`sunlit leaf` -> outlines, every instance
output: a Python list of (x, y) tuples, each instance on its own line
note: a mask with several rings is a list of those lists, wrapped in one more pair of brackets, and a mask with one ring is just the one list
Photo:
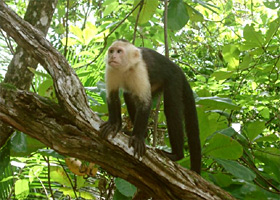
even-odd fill
[(260, 32), (256, 32), (253, 26), (246, 25), (243, 32), (244, 39), (246, 40), (245, 44), (251, 45), (255, 47), (262, 47), (262, 46), (264, 42), (264, 40), (262, 34)]
[[(143, 4), (143, 6), (140, 14), (138, 23), (140, 24), (144, 24), (148, 22), (152, 17), (154, 15), (158, 5), (158, 0), (145, 0)], [(136, 19), (139, 12), (140, 6), (134, 11), (133, 15), (135, 19)], [(135, 6), (142, 0), (135, 0), (134, 2), (134, 6)]]
[(236, 45), (230, 44), (229, 45), (225, 45), (222, 50), (223, 57), (224, 59), (228, 64), (228, 69), (231, 71), (236, 69), (239, 64), (239, 56), (240, 52)]
[(25, 199), (29, 194), (29, 181), (25, 179), (19, 179), (21, 180), (17, 180), (15, 183), (15, 194), (18, 199)]

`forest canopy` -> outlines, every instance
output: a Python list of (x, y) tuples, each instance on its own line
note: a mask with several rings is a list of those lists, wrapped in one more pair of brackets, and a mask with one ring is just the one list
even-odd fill
[[(39, 132), (50, 130), (63, 134), (74, 134), (66, 140), (70, 143), (77, 140), (77, 146), (84, 144), (88, 133), (80, 130), (92, 130), (83, 122), (84, 118), (95, 128), (93, 132), (98, 132), (98, 123), (108, 119), (104, 78), (105, 69), (104, 58), (108, 47), (117, 39), (125, 39), (140, 47), (151, 48), (164, 55), (167, 51), (171, 60), (182, 68), (194, 92), (197, 108), (202, 149), (202, 178), (226, 191), (236, 199), (278, 199), (280, 194), (280, 30), (280, 0), (259, 0), (243, 1), (239, 0), (209, 1), (171, 0), (167, 1), (149, 0), (130, 0), (124, 1), (105, 0), (93, 1), (53, 0), (49, 3), (22, 0), (12, 1), (6, 0), (5, 4), (18, 15), (44, 34), (49, 43), (42, 47), (38, 46), (38, 53), (33, 53), (24, 41), (28, 36), (21, 39), (7, 31), (0, 19), (0, 167), (0, 199), (17, 199), (44, 198), (67, 199), (67, 197), (85, 199), (132, 199), (136, 192), (135, 179), (117, 177), (117, 171), (109, 173), (104, 169), (106, 162), (85, 162), (90, 160), (87, 155), (80, 155), (79, 160), (69, 157), (71, 153), (67, 145), (58, 151), (53, 147), (60, 142), (47, 143), (51, 140), (62, 139), (56, 135), (45, 137), (39, 136)], [(149, 122), (146, 144), (161, 149), (170, 150), (162, 99), (155, 99)], [(5, 107), (14, 104), (23, 106), (21, 120), (34, 117), (34, 121), (26, 121), (26, 125), (22, 127), (18, 118), (13, 118), (14, 111)], [(187, 139), (185, 138), (185, 158), (177, 162), (180, 167), (190, 169), (190, 162)], [(131, 129), (126, 106), (122, 104), (123, 129)], [(113, 147), (107, 151), (117, 158), (119, 149)], [(77, 78), (70, 76), (62, 81), (58, 79), (64, 74), (76, 74)], [(51, 127), (53, 124), (66, 122), (72, 126)], [(29, 133), (33, 126), (38, 129), (38, 136)], [(45, 119), (60, 116), (60, 121), (44, 121)], [(38, 108), (38, 117), (31, 112)], [(89, 105), (90, 110), (79, 111)], [(98, 154), (98, 148), (102, 149), (98, 144), (94, 153)], [(29, 103), (34, 106), (24, 110)], [(78, 115), (68, 117), (72, 113), (81, 113)], [(35, 121), (42, 121), (42, 128)], [(19, 99), (11, 99), (15, 93)], [(6, 14), (0, 10), (1, 18)], [(67, 71), (68, 62), (72, 69)], [(157, 194), (148, 190), (148, 194)], [(52, 63), (58, 68), (51, 68)], [(78, 91), (80, 85), (83, 91)], [(167, 17), (163, 18), (166, 10)], [(40, 12), (35, 11), (40, 8)]]

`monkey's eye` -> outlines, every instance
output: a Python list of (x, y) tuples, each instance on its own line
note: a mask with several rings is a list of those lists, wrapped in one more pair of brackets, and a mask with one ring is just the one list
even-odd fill
[(118, 51), (117, 49), (117, 53), (121, 53), (123, 51), (119, 49)]
[(110, 52), (109, 53), (111, 54), (115, 51), (112, 49), (108, 51)]

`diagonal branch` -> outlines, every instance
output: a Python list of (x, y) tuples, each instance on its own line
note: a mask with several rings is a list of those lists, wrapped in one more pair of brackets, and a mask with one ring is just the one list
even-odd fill
[(0, 1), (0, 27), (5, 31), (22, 47), (27, 51), (29, 55), (33, 56), (49, 73), (53, 79), (55, 88), (59, 102), (67, 112), (71, 115), (75, 116), (77, 121), (83, 121), (80, 119), (85, 119), (93, 126), (98, 130), (99, 123), (96, 123), (98, 120), (97, 116), (92, 112), (87, 103), (86, 95), (82, 85), (74, 71), (67, 62), (65, 58), (55, 49), (52, 46), (45, 38), (41, 32), (25, 21), (21, 19), (18, 15), (8, 8), (8, 6), (2, 1)]

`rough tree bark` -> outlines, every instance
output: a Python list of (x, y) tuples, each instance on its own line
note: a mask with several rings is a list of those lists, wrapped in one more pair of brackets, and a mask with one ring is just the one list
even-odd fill
[[(37, 67), (38, 61), (34, 59), (30, 56), (28, 54), (22, 47), (18, 46), (10, 63), (8, 67), (8, 70), (5, 76), (4, 82), (11, 84), (15, 86), (20, 89), (29, 90), (34, 75), (28, 68), (28, 67), (36, 69)], [(57, 0), (44, 1), (30, 0), (25, 14), (24, 20), (28, 22), (43, 33), (44, 37), (46, 35), (52, 19), (53, 14), (57, 4)], [(14, 131), (13, 128), (5, 124), (0, 121), (0, 147), (2, 147)]]
[(114, 138), (109, 138), (106, 142), (98, 137), (99, 126), (101, 121), (97, 116), (88, 106), (86, 95), (82, 85), (74, 71), (69, 65), (63, 56), (55, 49), (51, 45), (44, 37), (41, 32), (37, 30), (20, 18), (11, 10), (7, 6), (2, 0), (0, 0), (0, 28), (12, 37), (23, 48), (38, 61), (48, 72), (52, 76), (59, 103), (52, 102), (51, 100), (41, 97), (36, 94), (15, 88), (5, 84), (0, 85), (0, 120), (17, 129), (37, 139), (61, 154), (70, 156), (96, 163), (113, 175), (125, 179), (150, 195), (158, 199), (235, 199), (218, 187), (206, 181), (194, 172), (185, 169), (169, 160), (161, 155), (155, 150), (148, 148), (146, 154), (142, 159), (138, 159), (133, 156), (133, 149), (127, 147), (128, 137), (123, 134), (119, 134)]

